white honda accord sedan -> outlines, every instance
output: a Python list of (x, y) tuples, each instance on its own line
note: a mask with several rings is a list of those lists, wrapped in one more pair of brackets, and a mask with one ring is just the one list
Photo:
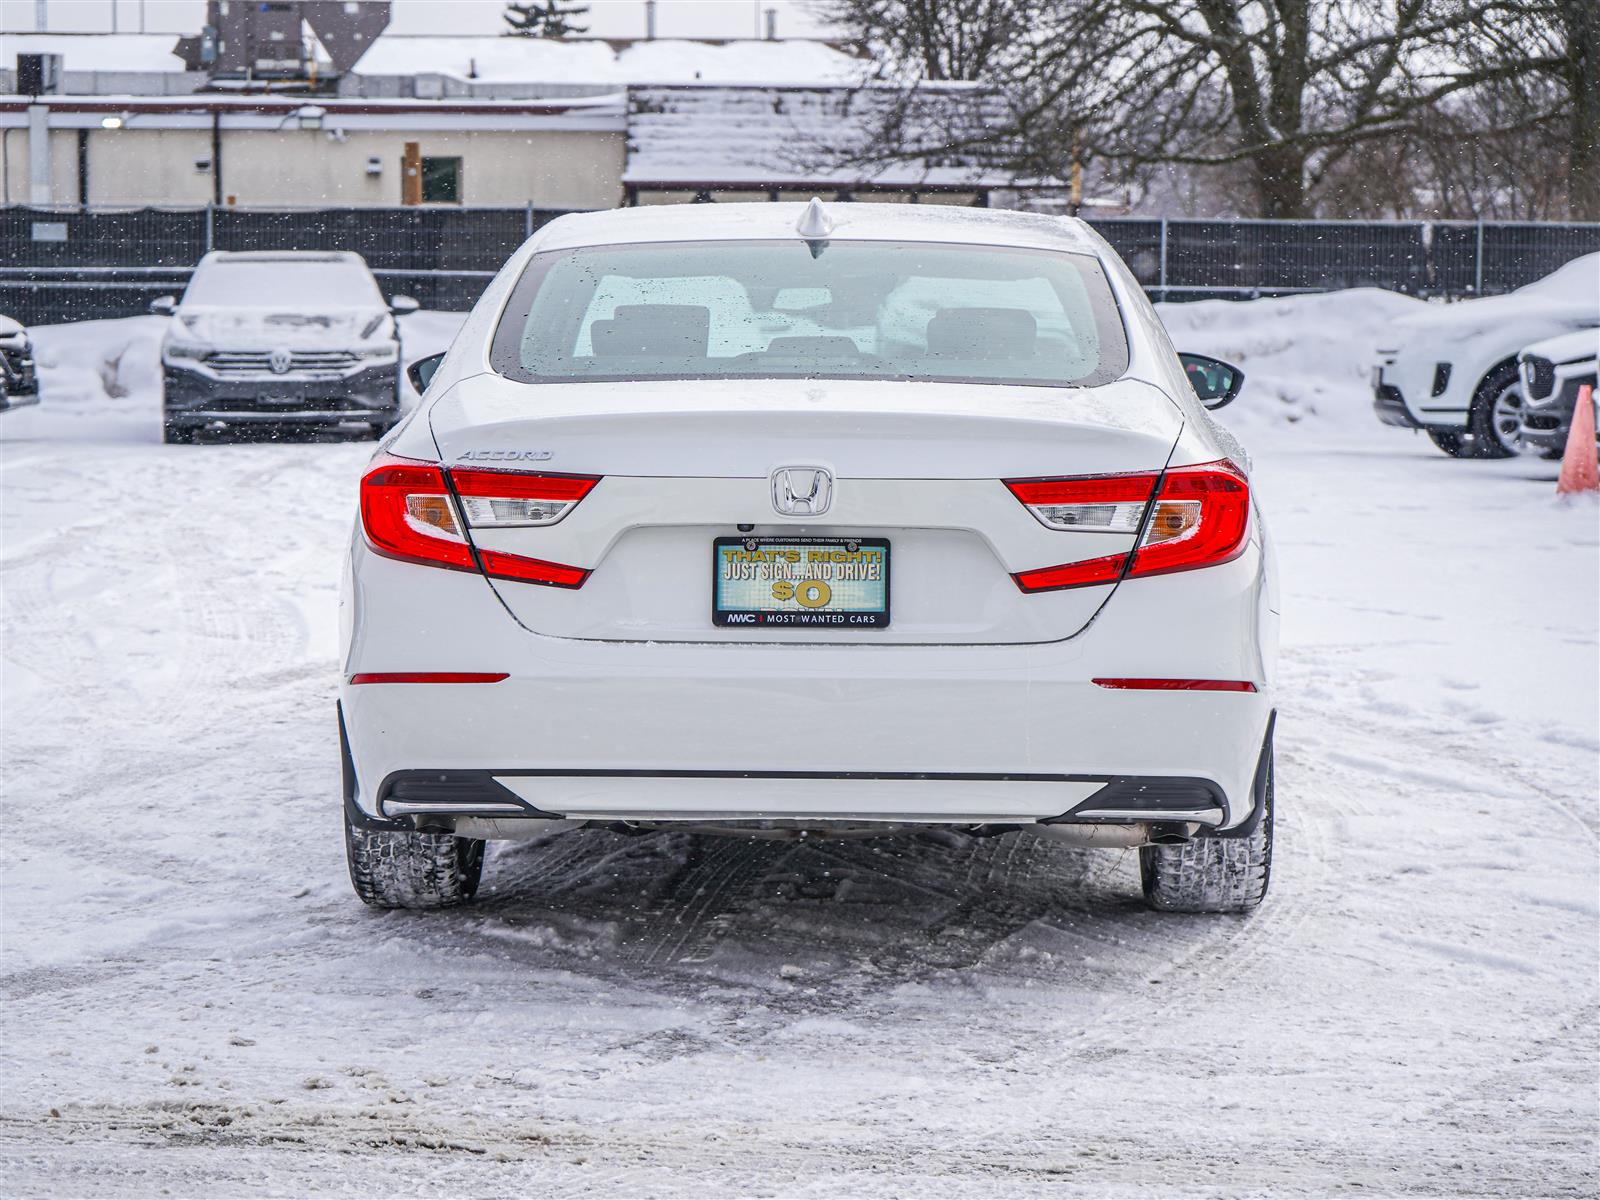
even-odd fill
[(936, 827), (1138, 849), (1146, 899), (1157, 909), (1235, 913), (1255, 906), (1267, 890), (1272, 848), (1273, 679), (1278, 606), (1270, 550), (1241, 449), (1205, 412), (1233, 398), (1242, 377), (1224, 362), (1178, 354), (1132, 275), (1109, 246), (1078, 220), (975, 209), (813, 203), (647, 207), (560, 217), (511, 257), (432, 370), (421, 405), (387, 439), (364, 475), (343, 592), (341, 716), (349, 870), (360, 898), (382, 907), (445, 907), (475, 894), (487, 840), (537, 837), (590, 825), (626, 832), (678, 829), (795, 837), (883, 835)]

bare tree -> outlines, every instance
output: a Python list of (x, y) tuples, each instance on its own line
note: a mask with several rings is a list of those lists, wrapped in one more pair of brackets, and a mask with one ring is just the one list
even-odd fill
[(820, 14), (842, 26), (871, 49), (890, 72), (912, 67), (917, 77), (930, 81), (976, 81), (987, 77), (1007, 54), (1010, 47), (1026, 35), (1032, 17), (1040, 7), (1038, 0), (820, 0)]
[[(925, 63), (957, 45), (983, 49), (961, 55), (964, 76), (990, 84), (1011, 114), (1004, 137), (988, 126), (991, 145), (952, 136), (948, 150), (1001, 161), (1021, 173), (1057, 173), (1080, 155), (1130, 173), (1163, 164), (1237, 171), (1237, 187), (1257, 215), (1286, 218), (1311, 216), (1324, 185), (1347, 176), (1350, 156), (1420, 129), (1450, 98), (1498, 88), (1538, 73), (1555, 74), (1572, 68), (1559, 36), (1529, 40), (1512, 53), (1493, 53), (1491, 31), (1551, 27), (1556, 5), (1583, 7), (1591, 24), (1594, 0), (1144, 0), (1009, 0), (1002, 18), (1023, 34), (1006, 39), (982, 36), (1000, 23), (996, 0), (838, 0), (834, 13), (908, 77), (929, 78)], [(981, 25), (956, 37), (952, 30), (966, 18)], [(919, 157), (930, 153), (926, 139), (914, 148)], [(898, 152), (886, 139), (879, 152)]]

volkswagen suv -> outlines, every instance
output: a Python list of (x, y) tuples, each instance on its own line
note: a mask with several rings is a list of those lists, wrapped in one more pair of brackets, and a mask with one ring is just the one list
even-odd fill
[(173, 318), (160, 346), (164, 385), (164, 441), (192, 442), (200, 431), (243, 427), (352, 427), (382, 434), (397, 420), (400, 394), (400, 338), (394, 317), (417, 310), (416, 301), (399, 295), (386, 304), (362, 257), (350, 252), (216, 252), (203, 256), (180, 301), (168, 295), (152, 302), (151, 311)]

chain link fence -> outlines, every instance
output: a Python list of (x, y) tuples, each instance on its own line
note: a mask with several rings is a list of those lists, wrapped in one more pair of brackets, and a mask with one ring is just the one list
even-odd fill
[[(514, 248), (560, 211), (531, 208), (242, 209), (59, 210), (0, 206), (0, 311), (32, 325), (144, 313), (151, 298), (181, 291), (196, 260), (209, 250), (340, 249), (362, 254), (387, 292), (414, 295), (426, 308), (466, 310)], [(1580, 255), (1600, 251), (1600, 224), (1531, 223), (1163, 220), (1116, 218), (1089, 221), (1116, 248), (1154, 299), (1241, 298), (1368, 286), (1429, 298), (1503, 293), (1533, 281)]]

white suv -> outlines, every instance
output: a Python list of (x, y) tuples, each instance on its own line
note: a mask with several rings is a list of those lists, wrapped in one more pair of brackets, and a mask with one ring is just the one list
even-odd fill
[(1081, 222), (1013, 213), (811, 203), (639, 208), (558, 218), (516, 253), (476, 305), (415, 409), (366, 471), (344, 582), (341, 710), (348, 858), (356, 891), (370, 904), (428, 908), (462, 901), (477, 889), (485, 839), (538, 837), (583, 825), (865, 836), (940, 824), (983, 835), (1024, 829), (1084, 846), (1140, 847), (1145, 893), (1156, 908), (1238, 912), (1260, 901), (1270, 873), (1276, 600), (1270, 551), (1240, 448), (1205, 413), (1237, 394), (1239, 373), (1217, 360), (1180, 361), (1142, 290), (1112, 250)]
[(1508, 294), (1443, 305), (1393, 323), (1387, 349), (1379, 349), (1373, 372), (1374, 410), (1380, 422), (1424, 431), (1439, 448), (1456, 458), (1502, 458), (1521, 452), (1522, 389), (1516, 357), (1531, 342), (1573, 330), (1600, 325), (1600, 253), (1576, 259), (1540, 281)]

